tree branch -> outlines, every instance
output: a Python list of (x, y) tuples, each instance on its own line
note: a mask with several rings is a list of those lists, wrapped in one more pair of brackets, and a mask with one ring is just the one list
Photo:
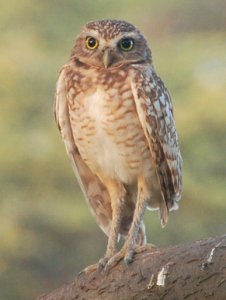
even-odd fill
[(226, 235), (223, 236), (194, 242), (188, 245), (181, 245), (170, 247), (166, 249), (144, 247), (135, 255), (134, 262), (127, 267), (122, 261), (107, 274), (103, 271), (92, 270), (92, 272), (82, 273), (75, 278), (72, 282), (58, 289), (47, 295), (40, 296), (35, 300), (69, 300), (82, 299), (127, 300), (162, 299), (166, 300), (179, 299), (213, 299), (220, 300), (226, 299)]

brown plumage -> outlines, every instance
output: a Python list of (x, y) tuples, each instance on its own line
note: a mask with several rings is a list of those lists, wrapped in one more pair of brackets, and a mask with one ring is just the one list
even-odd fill
[[(132, 25), (124, 21), (108, 20), (89, 22), (83, 29), (77, 39), (68, 63), (64, 65), (60, 73), (57, 85), (55, 114), (57, 123), (62, 136), (75, 173), (96, 221), (109, 238), (105, 257), (101, 260), (101, 264), (110, 267), (123, 257), (127, 263), (131, 261), (135, 246), (144, 244), (146, 240), (143, 216), (146, 207), (152, 209), (159, 209), (162, 225), (166, 225), (169, 210), (177, 208), (177, 203), (181, 195), (182, 172), (181, 167), (182, 163), (170, 97), (163, 83), (156, 73), (152, 63), (151, 52), (143, 35)], [(126, 238), (124, 245), (120, 251), (116, 254), (116, 245), (120, 235)]]

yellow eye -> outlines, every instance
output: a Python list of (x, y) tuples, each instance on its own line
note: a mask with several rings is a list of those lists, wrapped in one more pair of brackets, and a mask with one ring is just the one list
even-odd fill
[(99, 45), (98, 40), (94, 39), (96, 38), (91, 37), (87, 37), (85, 42), (87, 49), (92, 50), (96, 49), (98, 46)]
[(131, 38), (126, 38), (122, 39), (119, 43), (119, 46), (121, 50), (125, 51), (129, 51), (133, 49), (134, 45), (134, 40)]

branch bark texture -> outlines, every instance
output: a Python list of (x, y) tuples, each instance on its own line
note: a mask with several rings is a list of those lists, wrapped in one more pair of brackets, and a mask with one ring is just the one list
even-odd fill
[(135, 256), (134, 262), (127, 267), (122, 261), (107, 274), (103, 271), (99, 271), (95, 270), (87, 273), (82, 273), (75, 278), (71, 283), (67, 284), (47, 295), (40, 296), (35, 300), (75, 300), (79, 299), (87, 300), (91, 299), (118, 300), (143, 300), (147, 299), (156, 300), (179, 300), (183, 299), (194, 300), (210, 299), (222, 300), (226, 300), (226, 235), (223, 236), (194, 242), (188, 245), (181, 245), (170, 247), (165, 249), (145, 247), (141, 248), (139, 252)]

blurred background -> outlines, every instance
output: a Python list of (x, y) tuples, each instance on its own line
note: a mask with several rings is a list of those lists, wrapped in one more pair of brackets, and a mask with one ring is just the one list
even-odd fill
[(169, 90), (173, 101), (176, 121), (184, 163), (184, 184), (180, 210), (171, 214), (168, 226), (162, 230), (157, 212), (146, 212), (145, 219), (149, 241), (161, 247), (172, 245), (223, 234), (226, 227), (226, 0), (192, 0), (188, 1), (174, 0), (144, 0), (134, 1), (124, 0), (68, 1), (19, 0), (2, 1), (0, 13), (0, 133), (1, 137), (0, 156), (0, 300), (30, 300), (44, 292), (48, 292), (71, 280), (84, 267), (97, 261), (105, 252), (107, 239), (95, 222), (84, 200), (68, 160), (61, 137), (56, 127), (53, 115), (53, 108), (55, 85), (60, 68), (67, 60), (76, 37), (82, 25), (90, 20), (107, 18), (124, 19), (137, 25), (149, 40), (156, 68)]

